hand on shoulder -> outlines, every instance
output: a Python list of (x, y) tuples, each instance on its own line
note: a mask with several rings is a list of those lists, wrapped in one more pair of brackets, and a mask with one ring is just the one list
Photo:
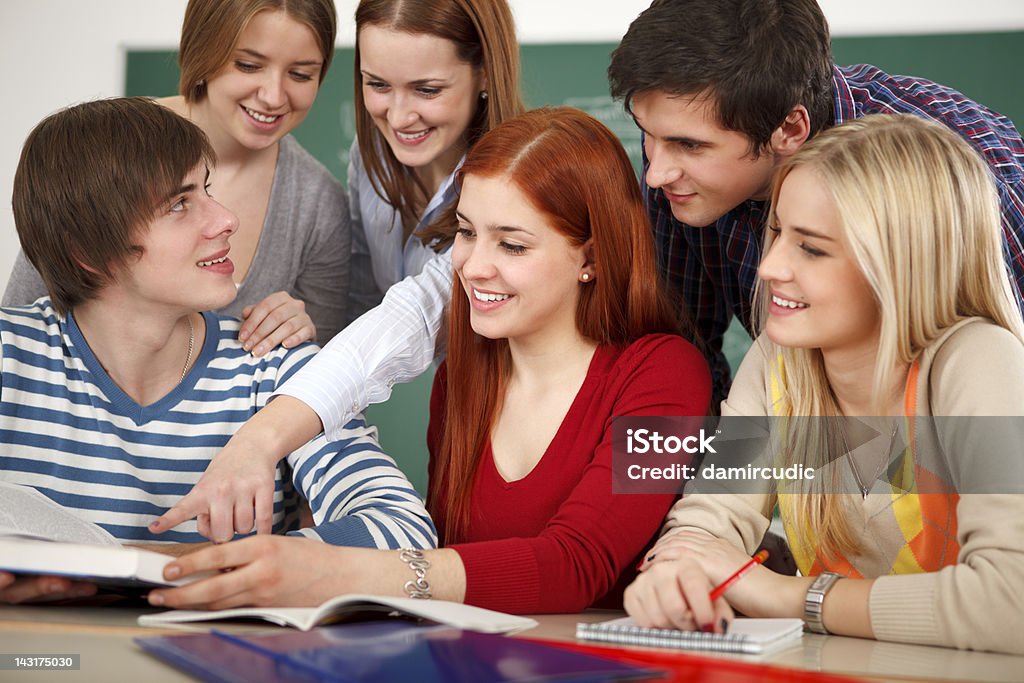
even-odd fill
[(289, 349), (316, 338), (316, 326), (308, 313), (304, 302), (291, 296), (287, 292), (279, 291), (268, 296), (256, 305), (247, 306), (242, 310), (243, 323), (239, 331), (239, 339), (243, 344), (243, 348), (258, 357), (264, 355), (279, 345)]

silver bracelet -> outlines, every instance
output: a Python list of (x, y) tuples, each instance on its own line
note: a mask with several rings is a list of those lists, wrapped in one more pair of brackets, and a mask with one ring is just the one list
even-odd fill
[(404, 589), (409, 598), (428, 599), (432, 598), (430, 585), (426, 578), (427, 572), (431, 565), (420, 549), (401, 549), (399, 557), (402, 561), (408, 564), (410, 568), (415, 574), (415, 579), (407, 581), (404, 585)]

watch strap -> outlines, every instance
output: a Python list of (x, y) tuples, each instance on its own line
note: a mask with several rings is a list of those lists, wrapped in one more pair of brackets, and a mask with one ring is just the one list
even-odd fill
[(807, 629), (814, 633), (829, 634), (823, 623), (823, 605), (826, 594), (842, 576), (831, 572), (824, 572), (815, 578), (805, 595), (804, 608), (804, 621)]

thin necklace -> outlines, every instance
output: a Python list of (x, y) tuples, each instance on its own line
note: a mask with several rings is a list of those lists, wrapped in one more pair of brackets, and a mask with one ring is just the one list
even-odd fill
[(897, 421), (893, 428), (886, 453), (880, 464), (869, 483), (871, 485), (865, 485), (861, 478), (857, 465), (847, 442), (845, 428), (843, 434), (844, 447), (849, 457), (850, 465), (858, 487), (862, 495), (862, 499), (866, 499), (872, 485), (877, 481), (888, 464), (896, 434), (898, 430), (899, 422)]
[(191, 314), (189, 314), (187, 318), (189, 325), (189, 333), (188, 352), (178, 385), (184, 380), (191, 362), (194, 349), (195, 334), (194, 325), (191, 318)]

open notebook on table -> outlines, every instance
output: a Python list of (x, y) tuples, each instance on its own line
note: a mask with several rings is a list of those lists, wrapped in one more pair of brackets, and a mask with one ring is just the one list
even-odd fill
[(629, 617), (598, 623), (578, 623), (576, 633), (577, 639), (624, 645), (759, 654), (779, 650), (799, 642), (803, 631), (803, 621), (799, 619), (782, 618), (772, 619), (737, 619), (732, 622), (728, 633), (722, 634), (640, 627)]
[(409, 617), (476, 631), (494, 633), (514, 633), (535, 627), (537, 622), (531, 619), (455, 602), (357, 594), (337, 596), (314, 608), (260, 607), (238, 608), (215, 611), (174, 610), (139, 617), (138, 622), (144, 626), (164, 626), (175, 623), (239, 619), (261, 619), (279, 625), (307, 631), (315, 627), (339, 622), (386, 616)]

